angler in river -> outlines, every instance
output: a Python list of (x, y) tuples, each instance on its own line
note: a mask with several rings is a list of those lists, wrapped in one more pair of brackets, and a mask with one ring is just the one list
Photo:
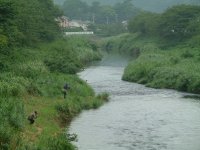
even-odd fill
[(126, 82), (121, 80), (122, 73), (124, 68), (121, 64), (118, 66), (114, 63), (101, 64), (98, 66), (91, 67), (80, 73), (80, 75), (84, 80), (88, 80), (88, 83), (94, 88), (97, 93), (106, 91), (110, 93), (111, 99), (109, 103), (97, 110), (85, 111), (73, 121), (70, 127), (70, 132), (78, 134), (78, 142), (75, 143), (80, 150), (200, 150), (200, 101), (193, 99), (186, 99), (182, 97), (187, 94), (171, 90), (161, 90), (148, 88), (138, 84)]

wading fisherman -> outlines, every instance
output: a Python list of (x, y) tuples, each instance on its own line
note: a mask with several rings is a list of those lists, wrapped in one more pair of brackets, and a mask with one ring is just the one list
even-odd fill
[(67, 94), (67, 90), (70, 89), (69, 85), (66, 83), (63, 87), (62, 93), (63, 91), (64, 99), (65, 99)]
[(34, 123), (36, 118), (37, 118), (38, 114), (37, 111), (32, 112), (28, 117), (29, 122), (30, 120), (30, 124), (33, 124)]

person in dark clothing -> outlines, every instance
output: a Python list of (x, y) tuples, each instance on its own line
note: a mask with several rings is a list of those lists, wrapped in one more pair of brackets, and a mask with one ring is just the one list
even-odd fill
[(28, 119), (31, 125), (32, 124), (35, 122), (35, 118), (36, 119), (38, 114), (37, 111), (35, 111), (28, 116)]
[(64, 99), (65, 99), (67, 94), (67, 90), (70, 89), (69, 85), (66, 83), (64, 86), (62, 92), (63, 90)]

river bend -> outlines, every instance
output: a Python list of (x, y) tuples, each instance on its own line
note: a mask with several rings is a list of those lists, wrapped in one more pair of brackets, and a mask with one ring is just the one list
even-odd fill
[(80, 73), (81, 78), (85, 79), (94, 88), (97, 93), (106, 92), (110, 93), (110, 101), (100, 108), (96, 110), (83, 111), (83, 113), (73, 120), (69, 129), (71, 133), (76, 133), (78, 136), (78, 142), (74, 143), (80, 150), (200, 150), (200, 100), (186, 99), (182, 97), (186, 94), (170, 90), (161, 90), (144, 87), (143, 85), (122, 81), (121, 77), (124, 69), (123, 65), (115, 65), (107, 63), (109, 64), (103, 64), (91, 67)]

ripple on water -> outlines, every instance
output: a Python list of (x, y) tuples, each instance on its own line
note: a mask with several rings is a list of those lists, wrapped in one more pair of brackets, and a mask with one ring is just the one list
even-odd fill
[(110, 93), (111, 101), (97, 110), (92, 110), (84, 112), (71, 123), (70, 132), (78, 134), (79, 140), (76, 144), (80, 150), (200, 150), (200, 101), (182, 98), (184, 94), (171, 90), (159, 90), (145, 87), (142, 85), (121, 81), (121, 79), (123, 68), (104, 66), (94, 67), (87, 69), (79, 75), (84, 79), (89, 81), (87, 82), (94, 88), (96, 92), (102, 92), (106, 91)]

